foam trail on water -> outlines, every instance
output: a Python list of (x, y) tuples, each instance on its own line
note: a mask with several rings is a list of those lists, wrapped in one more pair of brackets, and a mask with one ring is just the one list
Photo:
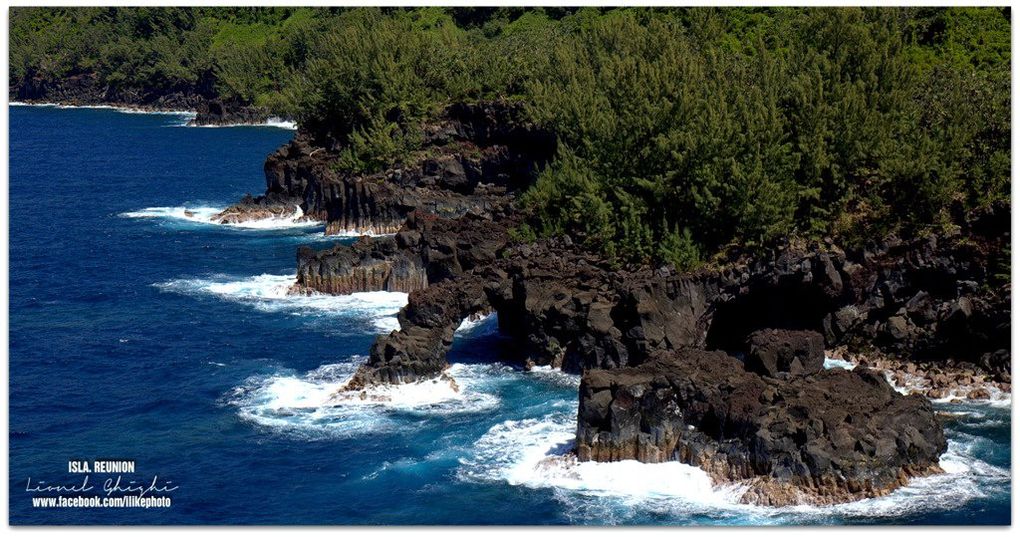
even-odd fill
[(570, 454), (574, 440), (576, 421), (576, 404), (541, 417), (505, 421), (492, 427), (476, 442), (473, 456), (461, 458), (457, 476), (465, 481), (499, 483), (550, 491), (554, 499), (564, 505), (565, 513), (577, 522), (599, 523), (641, 520), (649, 514), (715, 523), (766, 524), (812, 523), (819, 524), (890, 519), (918, 513), (950, 511), (975, 498), (1008, 493), (1011, 479), (1010, 469), (982, 461), (981, 449), (994, 449), (983, 445), (979, 436), (951, 433), (948, 450), (939, 463), (946, 473), (917, 479), (887, 496), (843, 504), (824, 506), (763, 507), (738, 503), (746, 488), (739, 484), (712, 487), (710, 476), (698, 468), (676, 462), (645, 464), (629, 461), (607, 463), (579, 462)]
[(579, 462), (569, 453), (573, 446), (577, 415), (573, 412), (557, 412), (543, 418), (506, 421), (491, 428), (476, 444), (476, 457), (462, 459), (459, 477), (471, 481), (504, 482), (511, 485), (533, 488), (550, 488), (582, 496), (615, 498), (627, 504), (663, 498), (685, 501), (705, 507), (731, 505), (742, 491), (739, 487), (713, 487), (709, 476), (701, 469), (677, 462), (646, 464), (635, 461), (624, 461), (609, 463)]
[(295, 295), (287, 293), (296, 280), (295, 275), (281, 275), (263, 274), (261, 275), (241, 278), (225, 276), (205, 278), (176, 279), (154, 285), (164, 291), (190, 295), (209, 295), (226, 300), (244, 304), (264, 312), (281, 312), (309, 316), (344, 316), (367, 320), (377, 327), (390, 322), (382, 319), (392, 318), (407, 302), (407, 293), (381, 291), (357, 293), (346, 295), (308, 294)]
[(123, 113), (161, 115), (165, 115), (182, 116), (192, 120), (197, 115), (195, 111), (183, 110), (156, 110), (124, 106), (104, 105), (71, 105), (55, 103), (33, 103), (13, 101), (8, 104), (11, 106), (26, 106), (50, 108), (65, 109), (98, 109), (111, 110)]
[(204, 206), (192, 207), (176, 206), (178, 207), (150, 207), (135, 211), (121, 213), (120, 216), (127, 218), (147, 218), (188, 222), (196, 224), (222, 226), (232, 228), (252, 230), (273, 230), (310, 228), (321, 227), (324, 223), (305, 219), (300, 206), (295, 206), (295, 211), (292, 215), (284, 217), (274, 217), (235, 223), (222, 223), (212, 220), (215, 216), (224, 210), (224, 208)]
[(421, 417), (482, 412), (497, 407), (500, 401), (487, 384), (490, 379), (486, 366), (457, 364), (448, 369), (447, 377), (410, 384), (374, 387), (357, 392), (341, 392), (356, 370), (361, 357), (355, 357), (355, 361), (324, 365), (303, 375), (288, 371), (266, 376), (253, 377), (227, 395), (224, 402), (237, 408), (240, 418), (277, 431), (306, 436), (344, 436), (383, 431), (398, 427), (402, 430), (424, 426)]

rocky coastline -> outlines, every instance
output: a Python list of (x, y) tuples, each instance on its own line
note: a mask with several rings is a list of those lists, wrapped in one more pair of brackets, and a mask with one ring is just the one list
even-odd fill
[[(223, 220), (298, 215), (325, 223), (327, 234), (366, 234), (352, 244), (298, 249), (295, 293), (408, 292), (410, 301), (398, 316), (400, 329), (378, 337), (366, 361), (335, 398), (365, 397), (367, 387), (445, 379), (446, 354), (463, 319), (495, 311), (501, 331), (519, 343), (521, 367), (550, 366), (582, 375), (574, 460), (603, 462), (632, 459), (648, 463), (678, 461), (701, 467), (717, 482), (744, 485), (742, 501), (763, 505), (828, 504), (884, 495), (916, 477), (937, 473), (946, 442), (929, 398), (985, 399), (1010, 391), (1010, 286), (1008, 279), (1009, 206), (956, 216), (956, 227), (919, 237), (889, 236), (863, 247), (843, 249), (832, 241), (791, 240), (764, 252), (734, 254), (687, 273), (671, 267), (615, 266), (577, 245), (567, 236), (529, 241), (515, 239), (515, 200), (555, 152), (556, 140), (520, 121), (517, 107), (504, 101), (451, 106), (424, 128), (425, 150), (379, 172), (354, 173), (336, 167), (339, 147), (303, 130), (265, 161), (266, 193), (243, 200), (220, 215)], [(831, 357), (865, 367), (823, 369), (826, 348)]]
[[(946, 449), (945, 437), (928, 401), (920, 395), (906, 397), (896, 393), (879, 373), (865, 369), (821, 371), (821, 349), (807, 343), (818, 367), (810, 371), (800, 368), (768, 376), (757, 375), (749, 360), (743, 363), (723, 352), (688, 349), (659, 354), (640, 366), (610, 370), (593, 370), (582, 377), (576, 453), (578, 460), (606, 462), (630, 459), (653, 463), (675, 460), (703, 468), (716, 483), (738, 483), (746, 486), (743, 502), (772, 506), (838, 503), (886, 494), (912, 478), (938, 472), (938, 458)], [(771, 336), (765, 345), (772, 352), (790, 342)]]
[(228, 125), (263, 125), (273, 117), (267, 110), (237, 101), (220, 99), (208, 84), (193, 88), (130, 90), (117, 89), (103, 84), (94, 73), (81, 73), (53, 81), (39, 77), (28, 78), (8, 87), (9, 101), (33, 104), (54, 104), (66, 106), (107, 106), (149, 112), (193, 112), (196, 116), (189, 121), (189, 125), (198, 126)]
[(439, 119), (422, 127), (423, 149), (408, 157), (406, 161), (376, 172), (351, 172), (337, 166), (340, 146), (333, 142), (327, 142), (306, 131), (299, 131), (293, 140), (269, 156), (265, 164), (266, 193), (227, 209), (230, 213), (255, 219), (263, 218), (266, 211), (292, 210), (296, 204), (307, 217), (326, 223), (326, 234), (391, 234), (400, 230), (411, 213), (417, 210), (452, 219), (471, 213), (491, 218), (505, 215), (514, 195), (528, 186), (540, 167), (552, 157), (556, 144), (547, 133), (537, 131), (515, 118), (517, 106), (507, 102), (496, 101), (470, 105), (453, 105), (447, 108)]

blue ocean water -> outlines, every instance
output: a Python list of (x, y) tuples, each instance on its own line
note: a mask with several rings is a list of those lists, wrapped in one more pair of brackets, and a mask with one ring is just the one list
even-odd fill
[[(375, 392), (366, 400), (335, 401), (330, 398), (365, 355), (375, 335), (395, 327), (394, 315), (407, 298), (398, 293), (374, 293), (343, 297), (288, 297), (285, 289), (293, 279), (296, 247), (303, 243), (330, 244), (319, 226), (269, 221), (254, 229), (208, 224), (208, 216), (246, 193), (263, 190), (262, 160), (293, 133), (277, 128), (182, 128), (180, 116), (13, 106), (10, 113), (10, 520), (14, 524), (1006, 524), (1010, 522), (1010, 410), (1008, 405), (938, 405), (946, 417), (951, 449), (942, 460), (946, 474), (920, 480), (887, 497), (835, 507), (774, 509), (736, 505), (737, 490), (712, 488), (703, 472), (680, 464), (642, 465), (635, 463), (564, 465), (546, 457), (569, 450), (576, 410), (576, 378), (553, 371), (523, 372), (498, 361), (513, 356), (514, 345), (500, 337), (491, 318), (463, 327), (450, 354), (457, 391), (444, 382)], [(165, 509), (34, 509), (25, 482), (73, 483), (81, 477), (66, 473), (68, 459), (133, 458), (139, 478), (173, 481), (173, 506)]]

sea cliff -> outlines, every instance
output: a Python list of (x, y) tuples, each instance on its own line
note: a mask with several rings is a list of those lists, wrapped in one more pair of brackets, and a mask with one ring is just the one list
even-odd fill
[(368, 358), (342, 390), (356, 392), (376, 384), (406, 384), (441, 377), (448, 366), (445, 356), (463, 319), (495, 311), (501, 331), (518, 342), (520, 366), (546, 365), (582, 375), (576, 442), (571, 456), (580, 461), (679, 461), (702, 467), (718, 483), (739, 483), (748, 487), (742, 501), (770, 505), (841, 502), (886, 494), (915, 477), (939, 472), (938, 461), (947, 446), (938, 420), (925, 396), (899, 394), (875, 369), (822, 370), (826, 349), (880, 359), (940, 378), (941, 386), (979, 375), (997, 389), (1010, 391), (1010, 285), (999, 277), (1009, 244), (1009, 207), (998, 205), (956, 216), (954, 227), (922, 235), (890, 235), (863, 246), (843, 248), (832, 240), (789, 239), (765, 248), (731, 252), (689, 272), (670, 266), (619, 265), (579, 245), (568, 235), (523, 241), (514, 231), (522, 223), (516, 201), (555, 151), (556, 139), (522, 121), (518, 107), (502, 101), (449, 106), (436, 121), (424, 124), (425, 150), (404, 161), (374, 173), (353, 173), (336, 166), (340, 148), (304, 131), (266, 160), (266, 193), (245, 199), (222, 213), (223, 220), (254, 219), (297, 211), (325, 223), (327, 234), (384, 234), (321, 250), (303, 247), (297, 252), (297, 279), (291, 293), (409, 292), (409, 301), (398, 317), (400, 329), (376, 338)]

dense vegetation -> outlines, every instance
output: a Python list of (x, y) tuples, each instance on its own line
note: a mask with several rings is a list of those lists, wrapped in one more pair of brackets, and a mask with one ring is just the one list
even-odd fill
[(953, 214), (1010, 198), (1010, 9), (936, 8), (527, 9), (519, 8), (315, 9), (295, 8), (14, 8), (11, 19), (11, 83), (31, 78), (57, 79), (92, 72), (110, 87), (174, 89), (235, 99), (290, 116), (344, 150), (338, 166), (354, 172), (371, 171), (412, 153), (418, 143), (418, 125), (454, 101), (499, 98), (521, 100), (531, 121), (558, 134), (560, 153), (521, 201), (529, 222), (515, 231), (523, 238), (569, 232), (612, 258), (694, 265), (732, 244), (753, 248), (788, 236), (833, 236), (850, 245), (896, 230), (921, 234), (953, 225)]

